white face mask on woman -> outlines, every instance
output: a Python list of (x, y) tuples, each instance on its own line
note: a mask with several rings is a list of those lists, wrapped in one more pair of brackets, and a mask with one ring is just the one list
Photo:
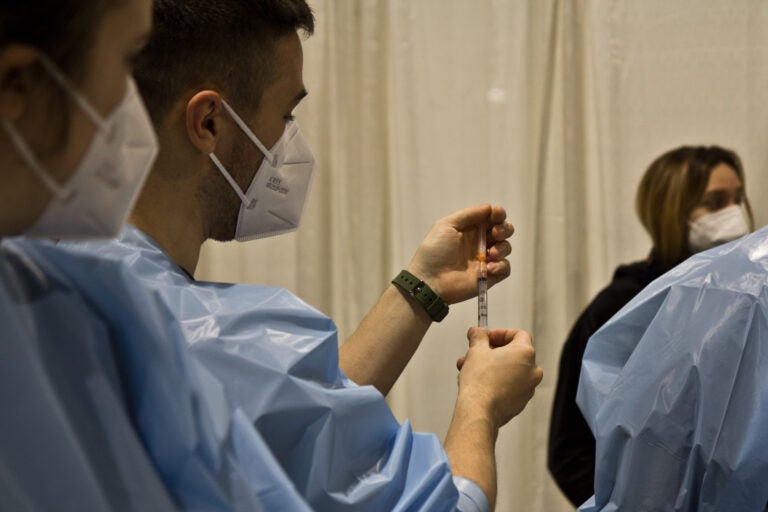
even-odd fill
[(26, 164), (50, 191), (53, 196), (40, 217), (22, 234), (29, 236), (63, 239), (104, 238), (118, 235), (139, 193), (158, 151), (157, 139), (149, 117), (132, 79), (128, 80), (125, 97), (107, 118), (103, 118), (50, 60), (41, 55), (41, 62), (57, 83), (71, 95), (77, 105), (98, 128), (89, 146), (74, 172), (64, 184), (58, 184), (32, 151), (20, 133), (12, 123), (3, 118), (2, 126)]
[(694, 252), (703, 251), (739, 238), (749, 233), (749, 226), (741, 206), (734, 205), (706, 214), (690, 223), (689, 236), (689, 247)]
[(243, 192), (214, 153), (210, 153), (210, 158), (241, 199), (241, 203), (235, 237), (238, 242), (278, 235), (297, 229), (303, 213), (312, 180), (314, 165), (314, 157), (296, 122), (289, 121), (282, 136), (271, 150), (267, 149), (244, 122), (227, 103), (223, 102), (225, 108), (240, 128), (264, 155), (262, 162), (246, 192)]

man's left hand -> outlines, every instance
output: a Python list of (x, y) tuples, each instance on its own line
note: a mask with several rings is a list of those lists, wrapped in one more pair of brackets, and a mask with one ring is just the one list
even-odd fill
[(514, 226), (506, 220), (506, 210), (500, 206), (483, 205), (463, 209), (437, 221), (423, 240), (408, 267), (409, 271), (427, 284), (449, 304), (454, 304), (477, 296), (479, 268), (478, 253), (478, 228), (483, 225), (486, 230), (486, 265), (489, 288), (510, 275), (510, 264), (507, 258), (511, 252), (511, 245), (508, 240), (514, 232)]

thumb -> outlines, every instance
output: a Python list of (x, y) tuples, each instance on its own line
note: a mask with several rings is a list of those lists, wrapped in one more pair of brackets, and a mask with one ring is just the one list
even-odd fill
[(469, 342), (469, 347), (472, 348), (476, 346), (485, 346), (490, 347), (490, 343), (489, 339), (488, 334), (485, 330), (477, 327), (471, 327), (468, 332), (467, 335)]
[(459, 231), (475, 226), (486, 223), (487, 224), (492, 212), (492, 208), (490, 204), (486, 204), (478, 206), (465, 208), (454, 213), (445, 218), (448, 223)]

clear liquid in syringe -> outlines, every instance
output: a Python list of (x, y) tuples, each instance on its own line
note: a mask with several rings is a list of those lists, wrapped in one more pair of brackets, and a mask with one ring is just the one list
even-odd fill
[(476, 258), (479, 262), (479, 270), (477, 282), (478, 286), (478, 327), (488, 330), (488, 311), (487, 294), (488, 288), (486, 262), (486, 239), (485, 226), (480, 226), (478, 230), (478, 249)]

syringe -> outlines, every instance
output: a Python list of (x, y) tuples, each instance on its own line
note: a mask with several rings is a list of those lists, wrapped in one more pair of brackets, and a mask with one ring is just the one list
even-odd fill
[(478, 229), (478, 248), (476, 257), (479, 262), (478, 287), (478, 327), (487, 330), (488, 326), (487, 292), (488, 288), (487, 283), (486, 254), (486, 233), (485, 226), (481, 225)]

